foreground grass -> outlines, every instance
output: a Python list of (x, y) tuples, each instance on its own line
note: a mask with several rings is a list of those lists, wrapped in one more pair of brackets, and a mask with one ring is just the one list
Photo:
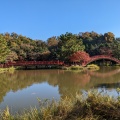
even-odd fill
[(119, 91), (120, 91), (118, 88), (118, 97), (119, 98), (115, 99), (109, 96), (96, 92), (88, 92), (85, 99), (85, 96), (77, 94), (76, 97), (77, 98), (71, 98), (65, 97), (67, 98), (62, 99), (58, 102), (54, 101), (50, 102), (47, 99), (42, 102), (39, 98), (38, 100), (40, 104), (40, 110), (33, 108), (32, 109), (28, 111), (24, 111), (23, 114), (19, 115), (20, 114), (14, 115), (16, 116), (11, 115), (8, 106), (0, 115), (0, 120), (120, 120), (120, 100)]

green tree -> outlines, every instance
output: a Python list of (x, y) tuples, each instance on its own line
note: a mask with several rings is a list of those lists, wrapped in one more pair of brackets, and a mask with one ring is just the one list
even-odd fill
[(0, 62), (2, 62), (6, 60), (6, 56), (8, 55), (9, 51), (7, 44), (7, 43), (2, 35), (0, 35)]
[(82, 40), (78, 38), (80, 37), (79, 36), (75, 34), (69, 33), (65, 33), (67, 34), (63, 34), (58, 38), (59, 40), (58, 47), (57, 51), (58, 49), (57, 54), (58, 52), (58, 58), (62, 60), (68, 60), (69, 56), (72, 56), (70, 55), (78, 51), (84, 51), (85, 47), (83, 44)]
[(117, 58), (118, 59), (120, 59), (120, 42), (118, 41), (116, 41), (113, 45), (113, 56)]

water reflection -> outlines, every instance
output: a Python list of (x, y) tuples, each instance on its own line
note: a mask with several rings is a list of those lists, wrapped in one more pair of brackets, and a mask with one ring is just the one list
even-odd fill
[(99, 84), (95, 86), (96, 88), (100, 87), (101, 88), (114, 88), (112, 87), (117, 88), (119, 88), (120, 86), (120, 82), (116, 83), (107, 83)]
[(106, 77), (110, 77), (120, 72), (120, 69), (116, 69), (108, 72), (103, 73), (97, 72), (88, 71), (88, 72), (90, 75), (104, 78)]
[[(20, 93), (17, 97), (19, 96), (21, 99), (27, 95), (26, 92), (27, 91), (31, 89), (36, 89), (42, 91), (42, 94), (47, 94), (45, 95), (50, 96), (50, 89), (48, 89), (47, 88), (46, 93), (44, 89), (46, 87), (48, 88), (52, 86), (53, 88), (56, 87), (58, 88), (56, 89), (55, 89), (57, 92), (53, 94), (59, 94), (61, 98), (67, 95), (72, 97), (76, 95), (76, 92), (80, 92), (80, 90), (87, 90), (93, 88), (102, 88), (104, 85), (104, 88), (114, 89), (118, 87), (120, 87), (120, 69), (108, 68), (104, 68), (97, 72), (87, 72), (83, 73), (79, 72), (75, 72), (59, 70), (28, 70), (30, 71), (25, 70), (15, 71), (15, 73), (13, 74), (1, 74), (0, 77), (0, 101), (2, 104), (3, 100), (7, 93), (9, 95), (11, 91), (15, 92), (17, 95), (18, 91)], [(36, 97), (38, 97), (34, 91), (31, 91), (31, 95), (33, 96), (28, 96), (29, 100), (33, 100), (34, 95), (36, 100)], [(20, 105), (24, 104), (24, 108), (25, 106), (25, 104), (24, 103), (19, 103)], [(44, 87), (42, 88), (40, 88), (40, 85)], [(52, 94), (54, 91), (54, 90), (52, 90)], [(8, 99), (10, 100), (11, 98), (9, 97)], [(48, 84), (47, 86), (44, 85)]]

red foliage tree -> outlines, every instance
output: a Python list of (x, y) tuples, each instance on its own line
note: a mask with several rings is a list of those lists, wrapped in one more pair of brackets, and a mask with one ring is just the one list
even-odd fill
[(81, 63), (86, 62), (90, 60), (89, 54), (83, 51), (78, 51), (76, 52), (69, 57), (70, 62), (80, 62)]

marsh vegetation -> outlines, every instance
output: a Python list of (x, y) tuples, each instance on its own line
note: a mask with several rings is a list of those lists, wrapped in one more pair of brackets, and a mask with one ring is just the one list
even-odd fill
[(104, 94), (103, 95), (101, 90), (101, 92), (92, 91), (86, 92), (86, 96), (84, 93), (84, 95), (76, 94), (76, 97), (70, 98), (66, 96), (64, 99), (60, 99), (60, 101), (59, 102), (54, 100), (54, 99), (51, 101), (48, 99), (43, 100), (39, 99), (38, 100), (40, 107), (39, 109), (33, 108), (30, 109), (32, 110), (23, 110), (25, 111), (21, 114), (12, 115), (10, 112), (8, 107), (3, 111), (0, 114), (0, 116), (1, 120), (104, 120), (102, 119), (109, 120), (119, 120), (120, 118), (120, 98), (119, 94), (120, 90), (119, 88), (117, 89), (118, 95), (117, 99)]

